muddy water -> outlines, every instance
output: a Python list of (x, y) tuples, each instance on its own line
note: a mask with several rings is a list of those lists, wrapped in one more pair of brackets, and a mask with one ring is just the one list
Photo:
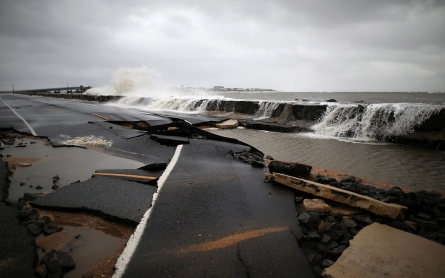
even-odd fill
[[(11, 180), (8, 199), (15, 200), (23, 196), (24, 192), (33, 193), (47, 193), (52, 191), (53, 181), (52, 177), (57, 175), (61, 178), (57, 184), (61, 186), (67, 185), (78, 180), (82, 181), (88, 179), (97, 169), (135, 169), (144, 165), (140, 162), (113, 156), (86, 149), (74, 147), (68, 148), (62, 147), (54, 148), (44, 145), (44, 141), (26, 138), (18, 140), (21, 142), (26, 143), (27, 147), (21, 148), (10, 145), (6, 145), (0, 153), (5, 156), (36, 158), (37, 161), (32, 163), (32, 166), (24, 167), (17, 165), (15, 172), (9, 179)], [(44, 189), (38, 190), (34, 188), (39, 185)], [(21, 187), (20, 183), (27, 183)]]
[[(63, 276), (68, 278), (73, 277), (83, 277), (82, 275), (87, 274), (95, 264), (107, 258), (114, 253), (125, 244), (125, 240), (119, 237), (113, 231), (92, 229), (92, 228), (80, 226), (75, 226), (71, 223), (67, 224), (63, 223), (58, 223), (63, 225), (64, 229), (59, 233), (64, 233), (64, 238), (63, 247), (57, 250), (68, 252), (73, 259), (76, 265), (75, 269), (68, 272)], [(44, 254), (40, 248), (38, 248), (40, 259)], [(44, 236), (40, 236), (37, 241)]]
[(340, 171), (354, 175), (398, 186), (402, 186), (416, 190), (424, 189), (445, 192), (445, 152), (441, 152), (391, 144), (367, 143), (357, 143), (340, 141), (333, 139), (310, 138), (300, 134), (286, 134), (244, 129), (237, 129), (233, 130), (215, 130), (211, 132), (224, 136), (235, 138), (252, 145), (275, 158), (290, 161), (296, 161), (307, 164)]

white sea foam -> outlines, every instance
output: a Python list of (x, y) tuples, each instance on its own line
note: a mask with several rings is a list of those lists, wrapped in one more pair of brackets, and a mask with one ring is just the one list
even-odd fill
[(312, 127), (316, 136), (335, 138), (349, 137), (358, 140), (374, 140), (380, 137), (408, 134), (413, 131), (415, 127), (421, 124), (433, 115), (441, 111), (445, 107), (441, 105), (413, 104), (404, 103), (390, 104), (381, 103), (383, 104), (360, 105), (348, 104), (338, 104), (328, 106), (326, 112), (319, 122)]

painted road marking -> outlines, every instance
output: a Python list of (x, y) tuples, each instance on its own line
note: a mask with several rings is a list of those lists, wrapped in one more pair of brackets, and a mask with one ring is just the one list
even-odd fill
[(108, 121), (109, 119), (110, 121), (110, 119), (102, 115), (98, 114), (93, 114), (91, 115), (99, 117)]
[(104, 176), (120, 177), (124, 177), (140, 179), (154, 180), (158, 178), (156, 177), (151, 176), (137, 175), (127, 174), (111, 173), (101, 172), (97, 172), (93, 174), (95, 175)]
[(14, 114), (20, 118), (26, 125), (30, 131), (31, 131), (32, 135), (37, 136), (36, 132), (34, 130), (24, 118), (20, 115), (11, 107), (0, 97), (0, 98), (6, 106), (8, 106)]
[(167, 167), (161, 176), (158, 181), (158, 188), (157, 192), (153, 194), (152, 206), (146, 211), (142, 219), (136, 228), (135, 232), (133, 234), (130, 238), (124, 250), (117, 260), (115, 267), (116, 269), (113, 278), (118, 278), (122, 277), (125, 271), (127, 266), (131, 259), (140, 241), (142, 235), (145, 229), (153, 208), (156, 204), (157, 196), (160, 194), (162, 187), (176, 164), (180, 155), (183, 145), (179, 145), (176, 149), (175, 153)]

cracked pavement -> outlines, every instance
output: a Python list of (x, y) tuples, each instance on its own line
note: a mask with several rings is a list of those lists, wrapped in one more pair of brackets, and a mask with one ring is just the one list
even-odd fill
[[(126, 157), (142, 162), (147, 165), (138, 169), (96, 169), (96, 175), (85, 181), (64, 186), (32, 202), (33, 206), (63, 210), (87, 212), (118, 221), (134, 223), (139, 231), (122, 255), (117, 264), (116, 277), (144, 277), (149, 273), (152, 277), (178, 276), (201, 277), (205, 276), (226, 277), (314, 277), (296, 239), (303, 236), (298, 224), (294, 201), (294, 194), (291, 189), (263, 182), (264, 169), (239, 162), (228, 152), (259, 151), (245, 143), (211, 134), (198, 129), (197, 125), (220, 122), (227, 119), (194, 115), (183, 115), (176, 113), (150, 113), (87, 102), (7, 94), (3, 94), (0, 104), (0, 128), (12, 128), (23, 133), (30, 133), (30, 125), (38, 136), (47, 137), (54, 146), (64, 146), (66, 140), (91, 136), (113, 143), (94, 147), (104, 152)], [(124, 127), (123, 123), (130, 123), (145, 122), (135, 130)], [(11, 111), (10, 107), (22, 116), (26, 123)], [(162, 179), (162, 188), (156, 184)], [(69, 141), (72, 146), (77, 141)]]

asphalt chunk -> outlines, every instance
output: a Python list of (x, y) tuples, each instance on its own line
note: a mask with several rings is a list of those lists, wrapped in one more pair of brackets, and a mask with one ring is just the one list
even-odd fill
[(139, 183), (111, 177), (95, 177), (86, 181), (65, 186), (41, 198), (31, 202), (32, 205), (44, 208), (70, 210), (82, 212), (87, 212), (114, 220), (127, 222), (131, 224), (137, 224), (142, 219), (143, 215), (150, 207), (153, 195), (157, 189), (153, 186), (149, 186)]

